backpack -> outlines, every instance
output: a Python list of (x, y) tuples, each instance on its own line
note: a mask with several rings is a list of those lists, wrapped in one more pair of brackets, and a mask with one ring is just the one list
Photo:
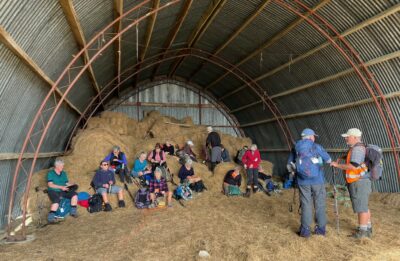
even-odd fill
[(364, 160), (369, 172), (370, 172), (370, 179), (373, 180), (377, 180), (381, 179), (383, 170), (383, 155), (382, 150), (379, 146), (371, 144), (362, 144), (364, 145), (366, 149), (365, 160)]
[(174, 191), (174, 197), (179, 200), (180, 199), (182, 199), (187, 200), (192, 199), (192, 192), (189, 186), (188, 186), (184, 184), (180, 184)]
[(320, 168), (322, 163), (322, 159), (317, 152), (317, 147), (314, 142), (310, 148), (307, 140), (302, 140), (296, 143), (296, 151), (297, 155), (295, 164), (296, 164), (297, 175), (298, 174), (300, 178), (305, 179), (310, 178), (314, 178), (318, 176), (320, 172)]
[(56, 212), (56, 216), (61, 218), (65, 217), (70, 213), (71, 207), (71, 200), (66, 198), (61, 198), (61, 200), (59, 204), (59, 206)]
[(242, 194), (242, 193), (239, 187), (237, 186), (229, 185), (228, 188), (228, 196), (241, 196)]
[(150, 197), (150, 193), (148, 188), (140, 188), (137, 192), (135, 196), (135, 204), (136, 208), (141, 209), (143, 209), (148, 208), (151, 203)]
[(89, 198), (88, 203), (89, 205), (87, 209), (89, 213), (93, 213), (102, 211), (103, 209), (103, 204), (102, 206), (103, 200), (101, 194), (96, 193)]
[(203, 192), (203, 190), (207, 189), (204, 184), (203, 181), (200, 180), (200, 181), (193, 183), (190, 184), (189, 187), (191, 190), (197, 192), (197, 193), (202, 192)]

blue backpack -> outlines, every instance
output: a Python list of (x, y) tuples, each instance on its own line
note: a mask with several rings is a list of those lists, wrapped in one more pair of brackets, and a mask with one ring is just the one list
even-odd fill
[(180, 184), (174, 191), (174, 197), (179, 200), (180, 199), (182, 199), (187, 200), (192, 199), (192, 191), (188, 185), (184, 184)]
[(71, 208), (71, 200), (66, 198), (62, 198), (59, 204), (59, 206), (56, 212), (56, 216), (59, 217), (63, 218), (67, 216), (70, 212)]
[(310, 147), (307, 140), (302, 140), (296, 143), (296, 151), (297, 155), (295, 165), (296, 163), (296, 171), (300, 178), (304, 179), (318, 177), (322, 163), (322, 158), (318, 155), (317, 150), (317, 146), (314, 144)]

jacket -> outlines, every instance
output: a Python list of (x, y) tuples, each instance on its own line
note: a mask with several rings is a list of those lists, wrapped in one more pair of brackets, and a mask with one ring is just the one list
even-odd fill
[(254, 154), (251, 150), (247, 150), (243, 156), (242, 159), (242, 163), (248, 167), (246, 168), (251, 168), (248, 166), (253, 165), (253, 167), (252, 168), (256, 169), (258, 168), (261, 161), (261, 158), (259, 150), (258, 149), (254, 151)]

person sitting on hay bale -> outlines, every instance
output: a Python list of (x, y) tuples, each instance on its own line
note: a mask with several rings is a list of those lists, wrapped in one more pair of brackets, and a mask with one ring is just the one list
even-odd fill
[(154, 178), (149, 182), (149, 186), (150, 198), (152, 202), (149, 208), (153, 208), (159, 206), (157, 205), (161, 205), (157, 200), (158, 197), (164, 197), (165, 202), (167, 203), (168, 207), (172, 207), (172, 193), (173, 192), (169, 191), (166, 179), (162, 177), (162, 173), (161, 169), (157, 167), (154, 172)]
[(161, 150), (161, 146), (159, 142), (155, 145), (155, 149), (151, 151), (148, 155), (148, 161), (152, 163), (152, 170), (154, 171), (156, 167), (161, 167), (159, 166), (166, 168), (166, 157), (165, 152)]
[(197, 162), (196, 157), (197, 156), (192, 150), (192, 149), (194, 145), (194, 143), (190, 140), (188, 141), (187, 141), (185, 145), (183, 150), (185, 154), (187, 154), (190, 158), (192, 161)]
[(170, 141), (166, 141), (166, 143), (162, 146), (162, 150), (167, 154), (170, 155), (174, 155), (175, 149), (174, 151), (174, 146), (172, 145)]
[(115, 177), (114, 172), (109, 169), (109, 165), (108, 161), (103, 160), (100, 164), (100, 168), (96, 172), (93, 178), (92, 183), (97, 193), (102, 195), (103, 201), (105, 205), (104, 211), (111, 211), (112, 209), (108, 199), (108, 194), (118, 194), (118, 198), (119, 200), (118, 205), (121, 209), (125, 207), (125, 203), (123, 197), (123, 191), (121, 187), (115, 185)]
[(242, 158), (242, 161), (246, 170), (247, 174), (247, 181), (246, 196), (249, 197), (250, 195), (251, 186), (253, 185), (253, 193), (256, 193), (258, 190), (258, 168), (261, 161), (261, 157), (258, 149), (256, 144), (252, 144), (250, 148), (250, 150), (246, 151), (246, 152)]
[(229, 170), (226, 174), (223, 181), (223, 193), (227, 196), (231, 196), (240, 195), (242, 194), (240, 190), (241, 183), (242, 179), (240, 172), (241, 168), (239, 165), (232, 170)]
[(127, 162), (127, 160), (125, 154), (121, 151), (119, 146), (114, 146), (112, 152), (106, 156), (103, 160), (103, 161), (107, 161), (110, 163), (110, 167), (115, 173), (119, 175), (121, 182), (125, 182), (125, 175), (128, 175)]
[(146, 154), (145, 152), (141, 152), (138, 158), (135, 160), (133, 168), (131, 172), (131, 176), (134, 177), (140, 177), (144, 175), (144, 172), (148, 164), (148, 163), (146, 159)]
[(181, 184), (188, 183), (189, 183), (190, 188), (196, 192), (201, 192), (206, 188), (203, 183), (202, 179), (194, 174), (194, 170), (192, 166), (193, 162), (191, 159), (187, 159), (185, 163), (180, 169), (178, 175)]
[(50, 211), (48, 215), (48, 223), (57, 223), (57, 218), (56, 213), (59, 207), (60, 202), (62, 198), (70, 199), (71, 201), (70, 205), (71, 205), (70, 215), (77, 218), (77, 203), (78, 199), (77, 194), (73, 188), (72, 190), (72, 186), (77, 186), (74, 184), (69, 182), (67, 174), (64, 170), (64, 161), (60, 159), (56, 159), (54, 165), (54, 169), (50, 170), (47, 175), (48, 191), (48, 195), (51, 202)]
[(231, 162), (231, 157), (230, 159), (229, 151), (225, 149), (225, 148), (221, 143), (221, 158), (222, 162)]

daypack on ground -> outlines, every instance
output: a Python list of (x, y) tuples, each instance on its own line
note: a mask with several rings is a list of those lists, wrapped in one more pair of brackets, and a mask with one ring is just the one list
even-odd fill
[(182, 199), (187, 200), (192, 199), (192, 192), (188, 185), (182, 184), (181, 184), (177, 186), (177, 187), (174, 191), (174, 197), (179, 200), (180, 199)]
[(241, 196), (242, 194), (242, 193), (239, 187), (237, 186), (229, 185), (228, 188), (228, 196)]
[(63, 217), (67, 216), (70, 212), (71, 208), (71, 200), (66, 198), (62, 198), (59, 204), (59, 206), (56, 212), (56, 216), (59, 217)]
[(101, 194), (96, 193), (90, 197), (88, 201), (89, 205), (87, 209), (89, 213), (93, 213), (102, 211), (103, 205), (102, 207), (103, 200)]
[(303, 179), (316, 177), (319, 173), (319, 168), (321, 167), (320, 163), (322, 163), (322, 159), (320, 157), (317, 153), (317, 147), (313, 142), (312, 146), (307, 140), (301, 140), (296, 143), (296, 149), (297, 155), (295, 165), (296, 163), (296, 167), (297, 173)]
[(365, 163), (368, 168), (368, 170), (370, 173), (370, 179), (374, 180), (378, 180), (382, 177), (383, 167), (383, 155), (382, 150), (379, 146), (371, 144), (363, 144), (366, 148)]
[(135, 206), (139, 209), (141, 209), (148, 208), (151, 203), (150, 197), (150, 193), (148, 188), (140, 188), (137, 192), (135, 196)]
[(200, 180), (200, 181), (193, 183), (192, 182), (189, 186), (191, 190), (199, 193), (200, 192), (204, 192), (202, 191), (207, 189), (204, 184), (203, 181)]

